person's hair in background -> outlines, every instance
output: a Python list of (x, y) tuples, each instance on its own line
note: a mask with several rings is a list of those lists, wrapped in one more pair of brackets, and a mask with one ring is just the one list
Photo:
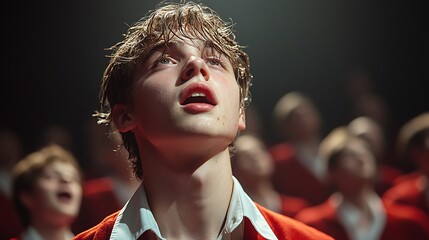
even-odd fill
[[(241, 104), (242, 108), (246, 107), (250, 101), (250, 83), (251, 79), (249, 57), (235, 40), (235, 35), (232, 30), (233, 25), (224, 21), (211, 9), (206, 6), (190, 2), (185, 4), (169, 3), (150, 14), (129, 28), (124, 40), (111, 47), (112, 53), (109, 64), (104, 73), (100, 92), (101, 110), (95, 114), (100, 124), (110, 124), (112, 120), (111, 115), (111, 109), (116, 103), (131, 104), (133, 93), (132, 88), (136, 70), (151, 50), (158, 44), (168, 45), (174, 37), (191, 40), (203, 39), (218, 51), (224, 54), (231, 62), (234, 69), (235, 76), (240, 88)], [(142, 179), (141, 160), (136, 140), (132, 132), (121, 133), (124, 146), (129, 153), (129, 159), (132, 161), (136, 177)]]
[(278, 100), (273, 109), (273, 117), (277, 128), (283, 140), (287, 140), (293, 143), (296, 142), (301, 142), (318, 141), (321, 133), (321, 116), (313, 101), (309, 97), (302, 93), (297, 91), (293, 91), (285, 94)]
[(80, 206), (82, 192), (80, 167), (72, 154), (58, 145), (50, 145), (30, 154), (23, 159), (19, 161), (13, 170), (13, 201), (20, 217), (26, 229), (22, 234), (22, 238), (39, 236), (45, 239), (50, 239), (56, 237), (56, 239), (64, 239), (74, 236), (70, 230), (70, 226), (77, 216)]
[[(428, 162), (429, 152), (429, 112), (425, 112), (418, 115), (411, 119), (403, 125), (399, 131), (397, 139), (397, 157), (405, 166), (406, 164), (408, 172), (413, 170), (420, 169), (427, 164), (429, 166)], [(429, 176), (429, 169), (426, 170)]]

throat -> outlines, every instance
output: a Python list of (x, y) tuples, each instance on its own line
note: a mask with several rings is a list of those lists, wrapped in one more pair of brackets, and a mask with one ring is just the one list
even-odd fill
[(230, 176), (227, 182), (222, 179), (213, 180), (207, 183), (198, 178), (189, 180), (185, 186), (177, 187), (173, 190), (174, 194), (170, 195), (170, 201), (157, 201), (155, 199), (149, 202), (154, 203), (153, 211), (155, 218), (159, 225), (161, 234), (168, 239), (174, 238), (187, 239), (216, 239), (223, 228), (231, 199), (233, 188), (232, 176)]

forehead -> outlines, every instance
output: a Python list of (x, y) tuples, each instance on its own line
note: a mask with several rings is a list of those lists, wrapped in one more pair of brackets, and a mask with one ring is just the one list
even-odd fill
[(161, 41), (152, 45), (149, 49), (149, 52), (158, 51), (162, 51), (168, 49), (178, 49), (186, 47), (193, 47), (201, 51), (201, 50), (210, 49), (216, 49), (215, 45), (210, 41), (208, 41), (200, 39), (192, 39), (181, 37), (175, 37), (168, 41)]
[(74, 165), (68, 162), (59, 160), (50, 163), (44, 167), (43, 172), (58, 172), (72, 174), (78, 174), (78, 171)]
[[(179, 34), (167, 39), (162, 39), (157, 42), (148, 45), (146, 52), (146, 56), (150, 56), (154, 52), (164, 52), (170, 50), (174, 50), (188, 48), (194, 48), (200, 51), (209, 51), (213, 54), (222, 54), (228, 57), (228, 54), (219, 46), (211, 40), (207, 40), (202, 38), (194, 37), (187, 36)], [(142, 57), (145, 58), (145, 56)]]
[(345, 143), (344, 152), (346, 154), (365, 154), (370, 153), (370, 149), (369, 151), (367, 144), (360, 139), (352, 139), (348, 141), (347, 141), (346, 145)]

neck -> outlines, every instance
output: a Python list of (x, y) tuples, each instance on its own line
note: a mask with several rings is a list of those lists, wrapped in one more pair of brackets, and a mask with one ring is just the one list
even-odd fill
[[(145, 151), (145, 158), (142, 162), (142, 168), (151, 170), (144, 172), (144, 183), (149, 204), (163, 236), (168, 239), (172, 238), (181, 239), (216, 239), (223, 226), (232, 193), (233, 185), (229, 152), (227, 148), (225, 150), (214, 156), (208, 159), (194, 159), (194, 162), (201, 163), (197, 168), (193, 164), (189, 164), (190, 167), (185, 169), (172, 167), (173, 166), (164, 163), (172, 160), (167, 160), (156, 154), (148, 154)], [(177, 157), (176, 162), (187, 160)]]
[(367, 199), (370, 194), (374, 192), (369, 188), (363, 188), (363, 189), (356, 191), (344, 191), (341, 193), (345, 201), (346, 201), (352, 204), (358, 208), (361, 209), (366, 209), (367, 207)]

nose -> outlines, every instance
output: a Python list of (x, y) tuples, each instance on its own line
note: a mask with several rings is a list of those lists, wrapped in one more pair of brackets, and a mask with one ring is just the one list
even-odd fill
[(195, 56), (191, 56), (188, 60), (188, 61), (182, 70), (181, 74), (181, 78), (183, 82), (185, 82), (200, 74), (203, 76), (206, 81), (209, 80), (210, 75), (208, 67), (204, 60), (202, 58)]
[(65, 175), (61, 175), (59, 178), (61, 183), (66, 183), (64, 184), (71, 183), (73, 181), (73, 177), (71, 176)]

